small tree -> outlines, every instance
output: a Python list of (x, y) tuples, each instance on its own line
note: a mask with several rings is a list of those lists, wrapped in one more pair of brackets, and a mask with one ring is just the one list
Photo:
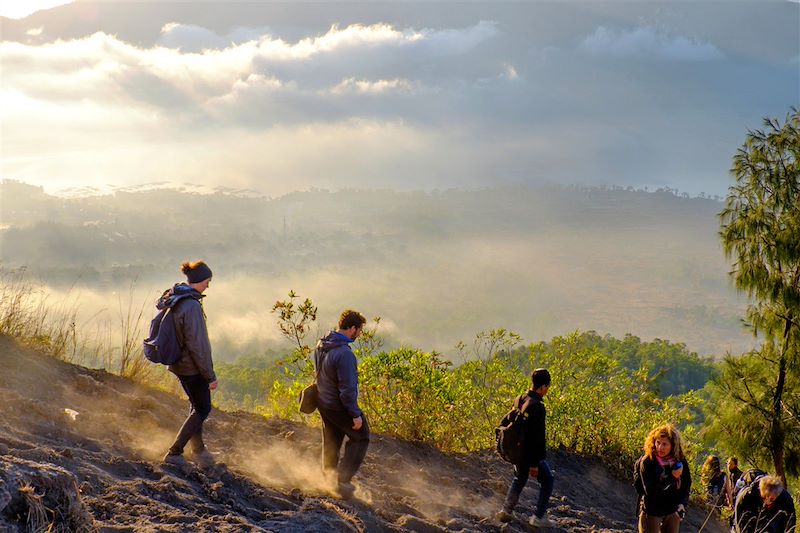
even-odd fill
[(797, 363), (800, 328), (797, 321), (800, 316), (800, 112), (793, 108), (782, 125), (777, 119), (764, 119), (764, 129), (748, 132), (745, 142), (735, 155), (731, 172), (736, 181), (729, 189), (725, 207), (720, 215), (722, 225), (720, 234), (725, 254), (734, 260), (731, 274), (738, 289), (747, 292), (753, 302), (747, 309), (747, 322), (755, 334), (763, 333), (769, 342), (775, 341), (780, 347), (775, 355), (774, 385), (771, 391), (771, 406), (768, 412), (754, 411), (768, 419), (769, 435), (767, 445), (772, 456), (776, 473), (786, 482), (784, 449), (786, 437), (784, 418), (788, 416), (784, 402), (787, 368)]
[[(708, 438), (724, 443), (726, 448), (749, 464), (763, 469), (774, 460), (771, 451), (771, 426), (773, 410), (774, 380), (780, 347), (768, 341), (757, 350), (737, 357), (727, 355), (721, 365), (721, 372), (714, 378), (710, 387), (712, 401), (707, 404), (707, 424), (704, 431)], [(783, 430), (786, 437), (784, 442), (786, 473), (796, 476), (800, 470), (800, 420), (797, 416), (800, 410), (800, 373), (790, 366), (786, 376), (785, 394), (782, 400), (783, 410), (786, 415), (782, 419)]]
[(291, 289), (288, 294), (288, 300), (278, 301), (273, 305), (272, 313), (278, 312), (279, 316), (277, 324), (285, 337), (292, 342), (297, 345), (297, 350), (304, 354), (310, 353), (310, 348), (303, 343), (304, 339), (309, 332), (312, 324), (316, 321), (317, 313), (317, 308), (308, 297), (301, 304), (297, 305), (294, 301), (300, 297)]
[(309, 298), (298, 304), (299, 297), (292, 289), (288, 294), (288, 299), (276, 301), (272, 309), (272, 313), (278, 313), (277, 325), (285, 337), (296, 346), (291, 355), (277, 362), (278, 366), (282, 368), (284, 373), (283, 379), (274, 380), (269, 395), (271, 413), (286, 418), (299, 417), (296, 405), (296, 399), (299, 393), (307, 384), (314, 371), (310, 348), (305, 342), (305, 338), (309, 334), (317, 316), (317, 308)]

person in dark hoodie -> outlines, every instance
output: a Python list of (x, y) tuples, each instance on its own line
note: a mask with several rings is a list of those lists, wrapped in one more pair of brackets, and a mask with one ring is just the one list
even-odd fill
[[(363, 330), (366, 320), (360, 313), (347, 309), (340, 315), (337, 331), (332, 331), (320, 340), (315, 348), (314, 359), (318, 390), (318, 410), (322, 419), (322, 431), (323, 445), (322, 458), (324, 471), (336, 474), (339, 495), (346, 499), (351, 498), (355, 489), (351, 481), (364, 459), (369, 444), (370, 434), (368, 422), (358, 404), (358, 383), (357, 362), (349, 344), (356, 340)], [(344, 453), (340, 461), (340, 450), (345, 437), (347, 437)]]
[(514, 476), (502, 509), (494, 515), (501, 522), (511, 522), (513, 511), (530, 476), (535, 477), (540, 485), (538, 500), (534, 513), (530, 518), (529, 523), (533, 528), (552, 527), (553, 523), (546, 516), (549, 499), (553, 491), (554, 477), (546, 459), (546, 439), (545, 424), (546, 412), (543, 399), (550, 387), (551, 377), (548, 370), (542, 368), (532, 371), (532, 389), (517, 400), (524, 420), (522, 441), (524, 450), (520, 464), (514, 465)]
[(776, 476), (765, 475), (753, 482), (738, 494), (735, 505), (735, 531), (743, 533), (783, 533), (794, 532), (796, 527), (796, 515), (792, 497), (784, 487), (780, 478)]
[(169, 370), (177, 376), (189, 399), (190, 407), (189, 415), (184, 422), (164, 459), (165, 463), (184, 467), (188, 464), (183, 454), (186, 443), (191, 443), (193, 462), (204, 469), (214, 464), (213, 455), (206, 449), (202, 435), (203, 424), (211, 412), (211, 391), (217, 388), (217, 379), (214, 372), (211, 349), (206, 324), (206, 318), (202, 305), (203, 292), (209, 287), (213, 271), (202, 261), (183, 263), (181, 269), (187, 278), (187, 282), (177, 284), (163, 294), (156, 306), (160, 309), (171, 306), (177, 336), (184, 355), (174, 364), (169, 366)]

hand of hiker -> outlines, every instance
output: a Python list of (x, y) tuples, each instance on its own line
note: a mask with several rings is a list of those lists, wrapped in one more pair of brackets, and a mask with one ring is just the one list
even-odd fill
[(538, 467), (532, 467), (529, 469), (529, 473), (530, 477), (537, 478), (538, 476)]
[(683, 468), (682, 464), (681, 466), (672, 470), (672, 476), (676, 478), (680, 478), (682, 473)]
[(218, 386), (218, 384), (217, 380), (213, 381), (214, 382), (209, 383), (209, 389), (212, 390), (216, 390)]
[(360, 430), (362, 426), (363, 422), (362, 418), (360, 415), (359, 417), (353, 418), (353, 429), (358, 430)]
[(681, 521), (683, 521), (685, 516), (685, 508), (683, 504), (679, 504), (677, 511), (677, 513)]

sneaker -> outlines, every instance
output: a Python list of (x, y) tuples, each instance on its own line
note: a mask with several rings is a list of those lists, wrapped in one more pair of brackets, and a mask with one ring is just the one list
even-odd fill
[(554, 526), (554, 523), (550, 519), (545, 516), (541, 517), (537, 517), (534, 513), (529, 520), (529, 525), (535, 528), (549, 528)]
[(337, 491), (342, 499), (347, 500), (351, 499), (353, 496), (355, 491), (355, 487), (352, 483), (348, 482), (339, 482), (337, 487)]
[(193, 453), (192, 457), (192, 461), (199, 467), (203, 469), (209, 468), (215, 465), (216, 461), (214, 456), (211, 452), (206, 449), (201, 450), (203, 451), (197, 453)]
[(174, 455), (169, 453), (164, 457), (163, 462), (170, 465), (177, 466), (182, 468), (186, 468), (190, 466), (188, 462), (182, 454), (178, 454)]
[(511, 521), (513, 517), (511, 513), (507, 512), (504, 510), (499, 510), (495, 515), (495, 519), (498, 521), (502, 523), (507, 523)]

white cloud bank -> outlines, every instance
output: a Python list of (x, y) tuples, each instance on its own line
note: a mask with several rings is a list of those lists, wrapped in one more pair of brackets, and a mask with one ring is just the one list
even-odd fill
[[(437, 88), (406, 75), (414, 73), (419, 62), (444, 66), (454, 57), (468, 54), (498, 33), (495, 23), (483, 22), (463, 29), (398, 29), (386, 24), (335, 26), (324, 34), (289, 42), (264, 34), (254, 36), (241, 29), (222, 37), (200, 27), (177, 24), (165, 24), (159, 46), (140, 47), (103, 32), (72, 40), (59, 40), (39, 45), (3, 41), (0, 46), (3, 75), (0, 81), (0, 119), (5, 133), (0, 168), (1, 176), (45, 184), (59, 182), (100, 185), (112, 182), (121, 185), (163, 180), (234, 184), (278, 194), (309, 186), (364, 186), (366, 181), (383, 187), (399, 173), (414, 172), (409, 186), (423, 187), (426, 171), (444, 175), (439, 153), (457, 153), (459, 144), (443, 140), (435, 127), (414, 122), (413, 114), (424, 115), (426, 102), (410, 101), (420, 91), (436, 92)], [(462, 73), (439, 76), (436, 67), (432, 85)]]
[(681, 35), (671, 35), (652, 27), (642, 27), (629, 30), (617, 30), (601, 26), (596, 29), (594, 33), (584, 38), (580, 45), (581, 50), (593, 55), (623, 58), (633, 57), (648, 58), (676, 61), (705, 61), (721, 59), (725, 56), (713, 44), (699, 41)]
[[(202, 110), (215, 102), (232, 101), (244, 90), (258, 88), (267, 93), (282, 89), (307, 96), (348, 92), (376, 95), (411, 91), (416, 82), (387, 71), (409, 72), (417, 61), (464, 54), (496, 35), (494, 23), (482, 22), (462, 30), (398, 30), (386, 24), (354, 25), (343, 28), (333, 27), (325, 34), (291, 43), (265, 35), (236, 44), (203, 28), (172, 23), (163, 27), (165, 45), (142, 49), (106, 33), (97, 33), (82, 39), (53, 42), (37, 46), (13, 42), (1, 42), (0, 53), (4, 68), (2, 88), (17, 91), (36, 99), (56, 101), (88, 100), (107, 105), (124, 99), (173, 111), (193, 104)], [(202, 51), (183, 51), (198, 48), (201, 42)]]

